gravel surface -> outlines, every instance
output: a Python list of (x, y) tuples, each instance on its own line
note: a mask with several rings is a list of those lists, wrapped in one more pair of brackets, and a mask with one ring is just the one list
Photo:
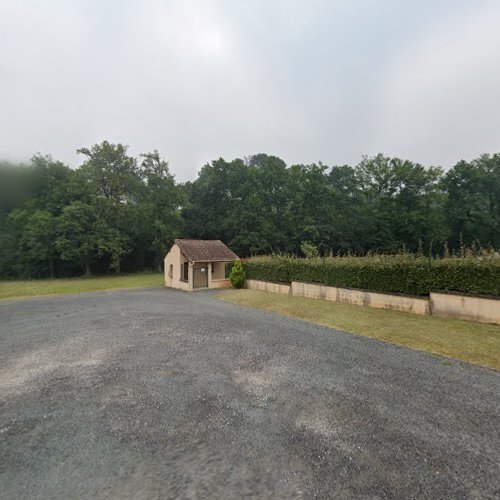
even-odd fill
[(0, 302), (0, 495), (1, 499), (144, 498), (484, 498), (500, 498), (500, 373), (221, 301), (211, 292), (187, 293), (164, 289), (141, 289)]

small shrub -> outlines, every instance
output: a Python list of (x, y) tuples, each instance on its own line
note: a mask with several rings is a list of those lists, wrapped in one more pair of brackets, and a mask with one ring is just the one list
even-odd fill
[(245, 270), (241, 261), (239, 259), (234, 262), (229, 277), (231, 283), (234, 288), (241, 288), (245, 285), (246, 275)]
[(302, 252), (306, 258), (312, 258), (317, 257), (319, 256), (319, 252), (317, 246), (312, 243), (308, 241), (303, 241), (300, 247)]

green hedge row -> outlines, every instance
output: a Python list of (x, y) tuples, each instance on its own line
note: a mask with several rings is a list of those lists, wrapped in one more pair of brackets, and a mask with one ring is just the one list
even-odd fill
[(500, 296), (500, 258), (494, 256), (482, 258), (471, 257), (438, 259), (429, 260), (425, 258), (404, 255), (386, 256), (381, 254), (364, 257), (334, 257), (309, 259), (288, 257), (259, 257), (246, 260), (244, 264), (247, 278), (267, 281), (288, 283), (295, 281), (323, 284), (333, 286), (412, 295), (428, 295), (430, 291), (443, 291), (493, 295)]

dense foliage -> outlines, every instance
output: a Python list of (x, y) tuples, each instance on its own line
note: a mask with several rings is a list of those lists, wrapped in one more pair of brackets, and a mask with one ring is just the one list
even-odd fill
[(155, 152), (143, 155), (138, 159), (129, 156), (125, 146), (104, 142), (89, 149), (85, 148), (78, 151), (85, 158), (79, 169), (73, 170), (49, 157), (35, 156), (29, 166), (1, 165), (0, 173), (0, 277), (30, 277), (75, 275), (84, 273), (127, 270), (131, 271), (159, 267), (166, 250), (175, 238), (183, 233), (184, 222), (181, 213), (185, 198), (182, 187), (176, 184), (166, 162)]
[(431, 291), (448, 291), (500, 295), (500, 258), (495, 255), (432, 259), (405, 254), (398, 255), (379, 255), (314, 258), (274, 257), (257, 257), (246, 261), (244, 267), (248, 278), (268, 281), (289, 283), (293, 281), (316, 283), (346, 288), (355, 288), (374, 291), (420, 295), (426, 295)]
[(25, 166), (0, 163), (0, 278), (58, 276), (151, 269), (161, 266), (163, 255), (176, 237), (221, 239), (242, 257), (275, 252), (309, 256), (353, 253), (362, 255), (371, 251), (394, 253), (403, 249), (429, 255), (460, 253), (465, 245), (500, 248), (500, 154), (483, 156), (471, 162), (461, 161), (446, 172), (437, 167), (425, 168), (409, 161), (379, 156), (364, 159), (357, 166), (296, 165), (288, 166), (279, 158), (264, 154), (228, 161), (221, 158), (204, 166), (193, 182), (176, 183), (167, 163), (156, 151), (135, 158), (129, 155), (126, 146), (106, 142), (78, 150), (83, 160), (78, 168), (72, 169), (50, 157), (37, 155)]

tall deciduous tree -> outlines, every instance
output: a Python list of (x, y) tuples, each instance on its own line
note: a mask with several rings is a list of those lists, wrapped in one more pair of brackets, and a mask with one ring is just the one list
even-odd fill
[(450, 228), (452, 246), (458, 246), (461, 241), (469, 245), (475, 240), (479, 240), (484, 245), (500, 246), (500, 154), (484, 155), (472, 162), (461, 161), (448, 171), (443, 181), (444, 188), (448, 196), (445, 213)]
[(86, 187), (86, 202), (91, 205), (99, 213), (100, 230), (99, 251), (111, 255), (111, 268), (117, 272), (121, 271), (121, 258), (132, 250), (131, 242), (144, 221), (138, 220), (140, 216), (138, 205), (143, 187), (141, 182), (137, 160), (127, 154), (127, 146), (120, 144), (112, 144), (106, 141), (88, 148), (82, 148), (77, 151), (87, 158), (79, 170), (79, 179)]
[(91, 263), (93, 259), (105, 256), (109, 257), (111, 262), (110, 267), (119, 273), (120, 267), (120, 260), (126, 249), (127, 240), (117, 229), (108, 225), (94, 206), (80, 202), (74, 202), (64, 208), (63, 213), (59, 219), (59, 228), (60, 234), (55, 243), (56, 247), (59, 251), (62, 259), (78, 263), (84, 268), (86, 276), (91, 274)]
[(146, 218), (148, 223), (144, 224), (148, 245), (154, 256), (155, 265), (160, 267), (167, 249), (171, 246), (175, 238), (182, 237), (184, 222), (181, 215), (181, 208), (184, 202), (184, 192), (176, 185), (174, 177), (169, 170), (168, 162), (161, 158), (160, 154), (156, 151), (141, 155), (142, 159), (141, 166), (141, 176), (145, 183), (144, 195), (142, 203), (141, 218)]
[(46, 210), (36, 210), (29, 218), (24, 230), (23, 241), (26, 246), (28, 257), (33, 261), (38, 261), (45, 262), (48, 268), (50, 277), (54, 279), (54, 262), (58, 255), (56, 246), (57, 230), (57, 219), (51, 213)]

